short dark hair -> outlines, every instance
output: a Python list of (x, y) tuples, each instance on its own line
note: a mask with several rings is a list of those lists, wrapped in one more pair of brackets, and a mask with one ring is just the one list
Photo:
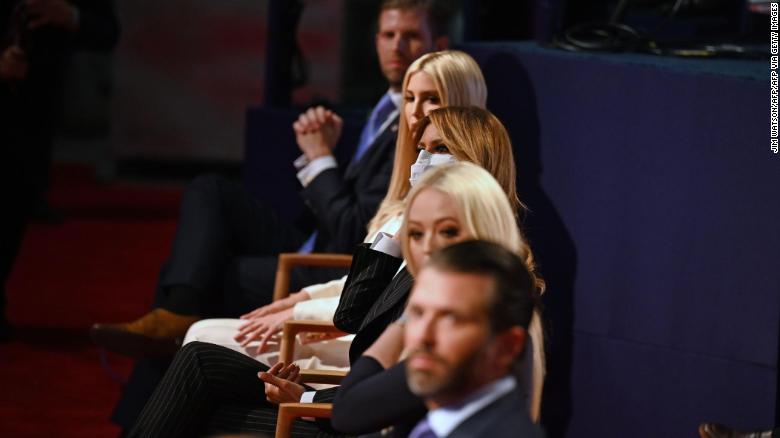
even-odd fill
[(427, 21), (434, 39), (449, 35), (452, 16), (453, 15), (455, 6), (452, 0), (447, 1), (443, 0), (383, 0), (380, 7), (380, 12), (391, 9), (409, 10), (419, 8), (426, 12)]
[(488, 308), (492, 332), (500, 332), (514, 326), (520, 326), (527, 329), (538, 299), (533, 279), (523, 259), (499, 244), (480, 240), (469, 240), (446, 247), (431, 256), (426, 266), (443, 271), (485, 275), (493, 280), (493, 289), (492, 298)]

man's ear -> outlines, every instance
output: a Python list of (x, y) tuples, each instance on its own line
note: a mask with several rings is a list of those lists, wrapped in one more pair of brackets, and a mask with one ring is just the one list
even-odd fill
[(513, 326), (499, 335), (499, 342), (498, 355), (497, 359), (501, 367), (505, 366), (511, 369), (512, 364), (520, 357), (524, 349), (526, 341), (527, 333), (525, 329), (519, 326)]
[(439, 37), (434, 41), (434, 45), (436, 49), (436, 51), (439, 51), (449, 49), (450, 42), (448, 36), (444, 35)]

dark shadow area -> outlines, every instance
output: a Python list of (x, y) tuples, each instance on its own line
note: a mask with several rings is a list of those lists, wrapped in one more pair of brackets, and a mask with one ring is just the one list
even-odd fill
[(517, 58), (509, 54), (497, 54), (483, 60), (475, 54), (482, 67), (488, 86), (488, 107), (506, 126), (512, 139), (517, 169), (518, 194), (529, 210), (523, 220), (524, 230), (532, 246), (541, 273), (547, 284), (547, 289), (543, 297), (544, 315), (547, 340), (547, 372), (542, 409), (542, 422), (551, 438), (565, 436), (571, 414), (571, 395), (570, 380), (572, 364), (573, 289), (577, 263), (577, 257), (575, 245), (555, 206), (541, 186), (540, 179), (543, 170), (540, 146), (540, 130), (534, 89), (527, 71)]

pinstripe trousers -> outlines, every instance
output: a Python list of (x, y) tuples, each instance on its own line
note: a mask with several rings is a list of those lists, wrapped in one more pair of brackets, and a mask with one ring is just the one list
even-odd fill
[[(257, 433), (261, 436), (273, 436), (276, 426), (277, 406), (265, 400), (264, 384), (257, 376), (258, 371), (266, 371), (268, 367), (244, 355), (214, 344), (193, 342), (184, 346), (177, 354), (171, 366), (140, 415), (128, 437), (187, 437), (226, 433), (244, 432)], [(327, 437), (334, 436), (321, 430), (316, 423), (297, 420), (293, 426), (293, 437)]]

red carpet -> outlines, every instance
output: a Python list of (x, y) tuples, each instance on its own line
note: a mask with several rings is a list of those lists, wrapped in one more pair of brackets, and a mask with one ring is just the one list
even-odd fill
[[(54, 206), (66, 216), (62, 225), (33, 224), (29, 227), (8, 288), (9, 318), (15, 329), (13, 342), (0, 344), (0, 437), (116, 437), (120, 430), (107, 420), (119, 395), (120, 385), (109, 377), (100, 365), (100, 351), (89, 343), (87, 328), (95, 321), (122, 321), (137, 317), (147, 310), (151, 302), (156, 277), (172, 239), (181, 191), (177, 189), (125, 184), (100, 185), (93, 182), (89, 168), (74, 166), (57, 166), (51, 200)], [(108, 362), (124, 378), (130, 373), (131, 360), (109, 354)]]

